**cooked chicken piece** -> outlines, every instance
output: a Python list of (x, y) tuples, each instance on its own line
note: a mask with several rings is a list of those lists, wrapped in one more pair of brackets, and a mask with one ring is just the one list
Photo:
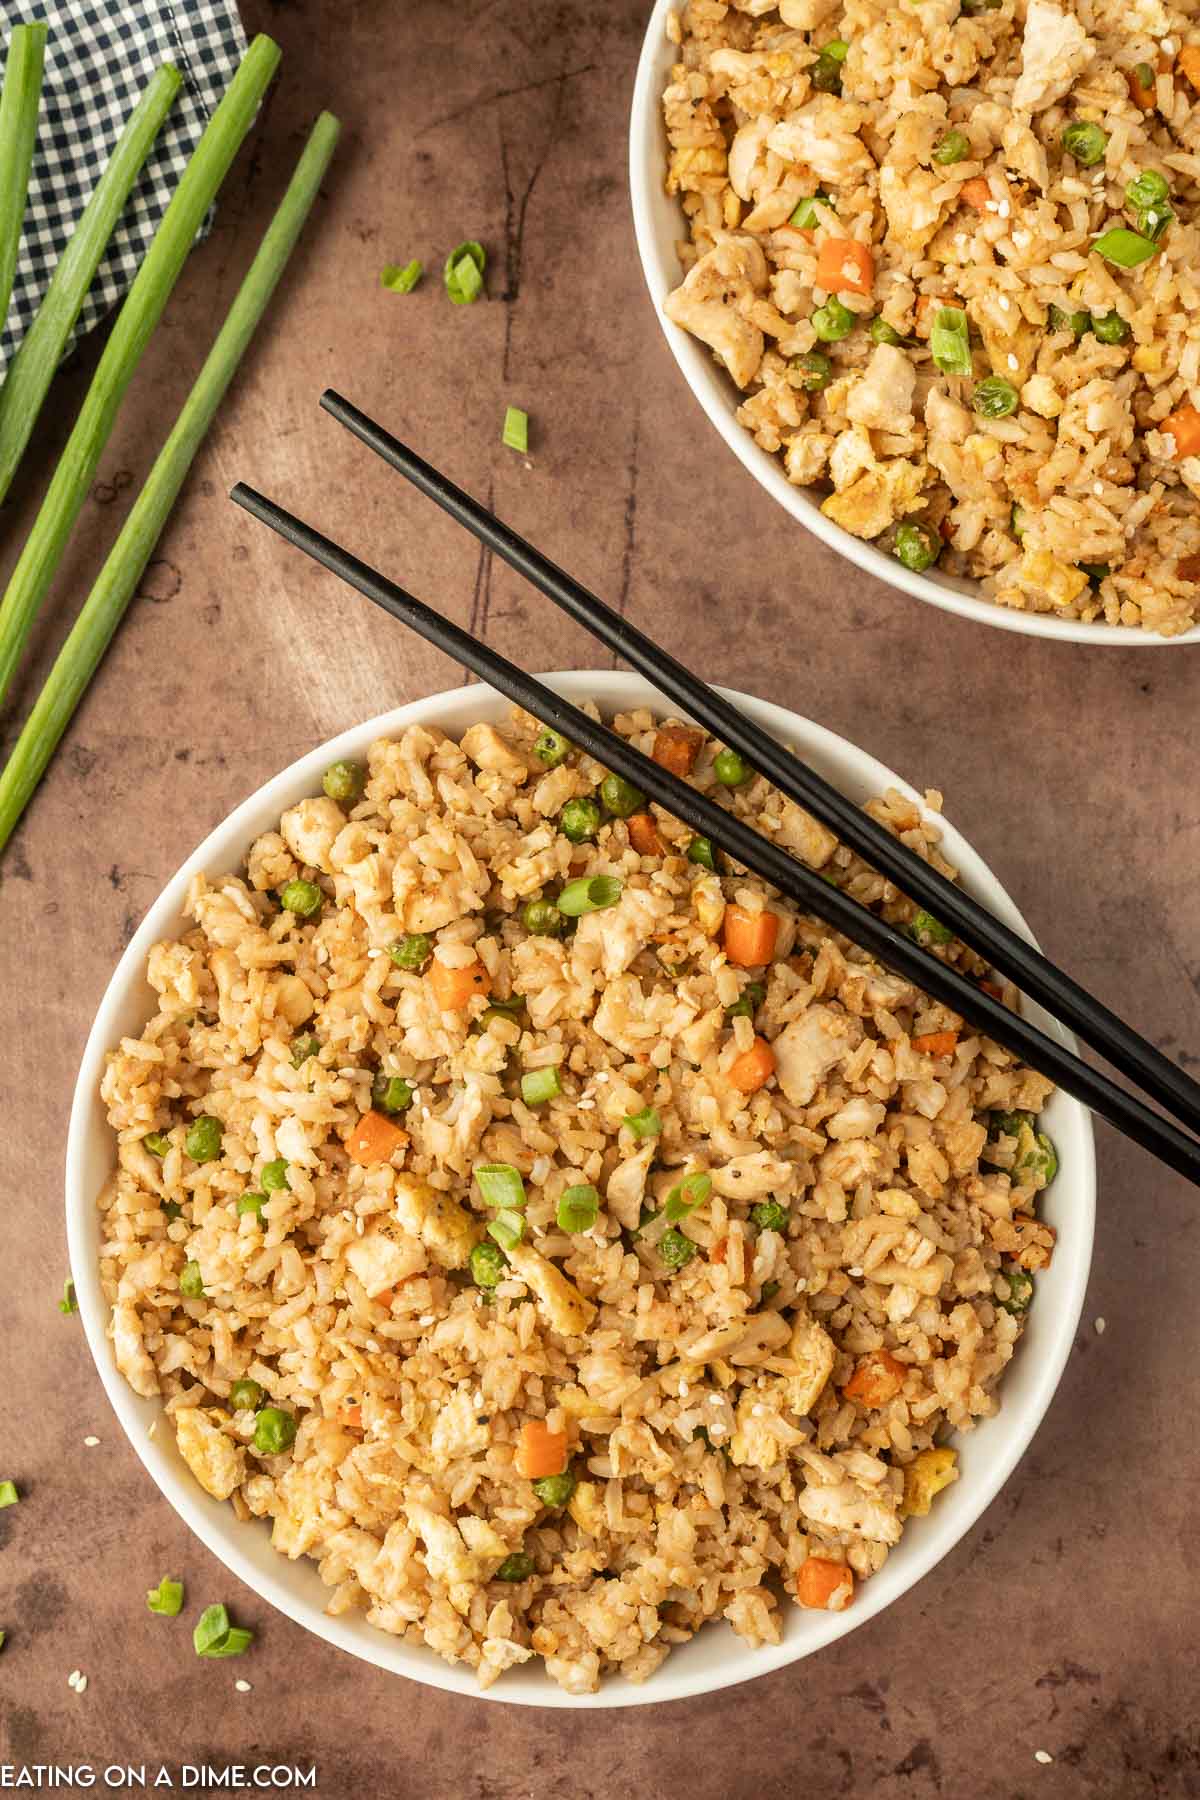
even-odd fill
[(909, 431), (913, 422), (912, 404), (916, 378), (915, 365), (901, 348), (881, 343), (874, 350), (867, 367), (847, 394), (846, 411), (849, 418), (866, 427), (895, 433)]
[(1088, 36), (1077, 18), (1049, 0), (1030, 0), (1026, 16), (1022, 49), (1022, 71), (1013, 91), (1012, 105), (1015, 112), (1037, 112), (1064, 96), (1077, 78), (1094, 58), (1097, 46)]
[(330, 875), (334, 872), (330, 857), (331, 846), (346, 825), (346, 818), (340, 806), (333, 799), (319, 797), (306, 799), (284, 812), (281, 818), (280, 827), (283, 838), (298, 861)]
[[(848, 430), (839, 434), (829, 460), (829, 474), (834, 486), (839, 492), (852, 486), (866, 472), (875, 470), (878, 465), (868, 432), (862, 425), (854, 425)], [(847, 381), (844, 392), (848, 393), (852, 383)]]
[(890, 238), (902, 248), (919, 255), (934, 235), (939, 225), (946, 202), (933, 198), (935, 191), (944, 184), (944, 175), (940, 170), (937, 175), (926, 169), (914, 168), (903, 171), (886, 163), (879, 171), (880, 198), (887, 216)]
[(821, 869), (827, 864), (837, 846), (837, 838), (830, 830), (791, 800), (783, 799), (780, 826), (775, 836), (779, 844), (798, 853), (802, 860), (812, 868)]
[(788, 162), (806, 166), (822, 181), (833, 184), (843, 184), (862, 177), (874, 168), (873, 160), (858, 135), (865, 121), (865, 114), (860, 107), (831, 95), (822, 95), (807, 104), (802, 111), (776, 125), (767, 140), (768, 147)]
[(1052, 419), (1061, 414), (1064, 402), (1052, 377), (1047, 374), (1040, 373), (1030, 376), (1021, 389), (1021, 399), (1023, 405), (1043, 418)]
[(216, 1409), (189, 1408), (175, 1414), (174, 1422), (178, 1447), (189, 1468), (204, 1491), (219, 1500), (228, 1499), (245, 1476), (245, 1453), (219, 1426), (229, 1416)]
[(972, 430), (972, 416), (964, 406), (937, 386), (930, 389), (926, 399), (924, 417), (929, 439), (927, 449), (931, 461), (936, 459), (933, 452), (936, 441), (941, 440), (954, 445), (962, 445)]
[(801, 1315), (795, 1321), (789, 1355), (800, 1366), (797, 1375), (786, 1377), (788, 1388), (788, 1405), (799, 1417), (808, 1415), (824, 1390), (835, 1364), (836, 1350), (833, 1341), (821, 1325), (809, 1317)]
[(486, 1419), (479, 1418), (469, 1390), (459, 1389), (448, 1400), (439, 1405), (431, 1434), (430, 1450), (436, 1465), (443, 1469), (455, 1458), (469, 1455), (487, 1448), (490, 1438), (490, 1431)]
[(145, 1347), (141, 1318), (135, 1306), (127, 1302), (121, 1302), (113, 1306), (110, 1329), (117, 1366), (136, 1393), (144, 1397), (151, 1397), (160, 1391), (157, 1373), (153, 1362)]
[(585, 915), (580, 920), (573, 940), (572, 961), (577, 974), (583, 975), (599, 968), (610, 979), (622, 975), (642, 949), (650, 942), (660, 922), (671, 910), (671, 899), (645, 889), (627, 888), (617, 904)]
[(720, 356), (738, 387), (746, 389), (758, 371), (764, 351), (764, 333), (745, 316), (745, 308), (767, 289), (766, 262), (760, 247), (748, 238), (729, 238), (699, 259), (681, 286), (666, 298), (663, 309), (668, 318), (708, 344)]
[(500, 773), (521, 784), (530, 772), (525, 762), (491, 724), (479, 723), (469, 728), (461, 737), (461, 749), (480, 769)]
[(809, 485), (819, 479), (826, 469), (834, 439), (828, 434), (820, 432), (803, 432), (790, 439), (786, 447), (785, 466), (788, 479), (799, 486)]
[(579, 1336), (586, 1331), (597, 1310), (553, 1264), (530, 1246), (519, 1244), (507, 1253), (511, 1267), (533, 1290), (544, 1309), (552, 1327), (564, 1336)]
[(167, 1013), (187, 1012), (197, 1008), (201, 998), (201, 985), (204, 974), (202, 953), (179, 942), (163, 942), (153, 946), (149, 954), (147, 969), (147, 979), (160, 995), (160, 1010)]
[(622, 1225), (632, 1230), (637, 1228), (649, 1169), (657, 1148), (657, 1140), (651, 1139), (635, 1153), (618, 1164), (610, 1176), (606, 1188), (606, 1199), (609, 1208)]
[(287, 974), (276, 977), (273, 983), (276, 1013), (294, 1028), (304, 1024), (312, 1015), (315, 1009), (315, 1000), (307, 984), (298, 976)]
[(413, 1236), (419, 1238), (436, 1262), (448, 1270), (466, 1266), (472, 1249), (480, 1234), (480, 1229), (466, 1209), (448, 1194), (409, 1174), (398, 1173), (395, 1182), (395, 1212), (400, 1225)]
[(1065, 441), (1079, 441), (1085, 435), (1108, 438), (1114, 451), (1125, 451), (1133, 443), (1135, 424), (1130, 404), (1130, 393), (1125, 383), (1103, 378), (1095, 378), (1068, 395), (1062, 410), (1059, 431)]
[(795, 1172), (792, 1164), (767, 1150), (736, 1157), (711, 1171), (712, 1186), (716, 1192), (727, 1198), (757, 1200), (766, 1195), (782, 1196), (793, 1189)]
[(824, 1078), (844, 1061), (861, 1037), (861, 1029), (853, 1020), (818, 1003), (800, 1018), (788, 1024), (772, 1042), (779, 1084), (786, 1097), (793, 1105), (804, 1106), (811, 1102)]
[(877, 1493), (867, 1493), (850, 1479), (834, 1486), (806, 1486), (798, 1498), (798, 1508), (803, 1518), (837, 1531), (852, 1531), (873, 1542), (892, 1544), (898, 1542), (902, 1532), (901, 1522), (888, 1500)]
[(425, 1269), (427, 1260), (424, 1249), (416, 1237), (395, 1226), (390, 1232), (382, 1228), (367, 1231), (363, 1236), (352, 1241), (346, 1251), (346, 1262), (365, 1290), (370, 1299)]
[(926, 481), (928, 472), (924, 466), (901, 458), (888, 461), (862, 475), (849, 487), (828, 497), (822, 504), (821, 511), (845, 530), (864, 539), (877, 537), (893, 523), (912, 510)]
[[(507, 1552), (497, 1533), (491, 1534), (499, 1548), (498, 1555), (491, 1543), (481, 1555), (466, 1543), (458, 1525), (426, 1506), (408, 1503), (405, 1510), (409, 1523), (419, 1535), (425, 1547), (425, 1565), (430, 1578), (451, 1590), (451, 1602), (458, 1607), (460, 1598), (469, 1603), (469, 1588), (487, 1577)], [(464, 1596), (453, 1591), (468, 1588)], [(459, 1522), (465, 1528), (468, 1517)]]
[(824, 1128), (831, 1138), (840, 1141), (873, 1137), (883, 1123), (886, 1113), (884, 1106), (863, 1096), (855, 1096), (826, 1121)]
[(773, 121), (768, 115), (748, 120), (735, 134), (729, 153), (728, 165), (730, 184), (741, 199), (750, 202), (761, 175), (761, 159)]

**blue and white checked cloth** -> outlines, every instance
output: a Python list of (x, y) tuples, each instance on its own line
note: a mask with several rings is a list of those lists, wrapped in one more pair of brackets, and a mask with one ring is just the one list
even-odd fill
[(129, 287), (188, 159), (247, 46), (235, 0), (15, 0), (0, 0), (0, 37), (6, 50), (12, 24), (45, 21), (49, 29), (36, 151), (11, 307), (0, 338), (0, 373), (7, 364), (36, 311), (58, 259), (141, 92), (162, 62), (174, 63), (184, 82), (123, 214), (82, 309), (75, 336), (81, 336), (103, 319)]

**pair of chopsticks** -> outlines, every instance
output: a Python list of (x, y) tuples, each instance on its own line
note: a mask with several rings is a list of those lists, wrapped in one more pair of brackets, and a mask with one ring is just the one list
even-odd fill
[[(987, 993), (982, 987), (926, 951), (701, 793), (341, 547), (241, 482), (231, 491), (234, 501), (387, 612), (626, 780), (804, 909), (815, 914), (1089, 1107), (1168, 1166), (1200, 1186), (1200, 1143)], [(328, 412), (551, 600), (629, 662), (687, 714), (712, 731), (1028, 994), (1187, 1125), (1200, 1126), (1200, 1086), (1098, 1000), (905, 846), (726, 700), (366, 415), (335, 393), (326, 392), (321, 403)]]

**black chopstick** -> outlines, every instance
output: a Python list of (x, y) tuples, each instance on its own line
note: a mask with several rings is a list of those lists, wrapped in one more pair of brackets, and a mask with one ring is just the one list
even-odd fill
[(677, 660), (349, 401), (331, 390), (322, 395), (321, 405), (340, 423), (568, 614), (803, 807), (1025, 992), (1184, 1123), (1200, 1130), (1200, 1085), (1145, 1038), (964, 891), (941, 874)]
[(378, 606), (580, 747), (808, 911), (814, 912), (889, 967), (939, 1000), (1089, 1107), (1172, 1169), (1200, 1186), (1200, 1144), (954, 970), (916, 945), (712, 801), (482, 643), (338, 545), (241, 482), (231, 492), (234, 501)]

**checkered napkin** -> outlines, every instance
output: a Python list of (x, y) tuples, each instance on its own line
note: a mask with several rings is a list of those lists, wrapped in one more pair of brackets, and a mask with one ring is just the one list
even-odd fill
[(31, 322), (62, 251), (141, 92), (162, 62), (173, 62), (184, 81), (124, 211), (82, 309), (75, 336), (82, 335), (103, 319), (129, 287), (188, 159), (247, 46), (235, 0), (0, 0), (0, 36), (6, 46), (13, 24), (45, 21), (49, 28), (36, 150), (12, 301), (0, 340), (1, 372)]

